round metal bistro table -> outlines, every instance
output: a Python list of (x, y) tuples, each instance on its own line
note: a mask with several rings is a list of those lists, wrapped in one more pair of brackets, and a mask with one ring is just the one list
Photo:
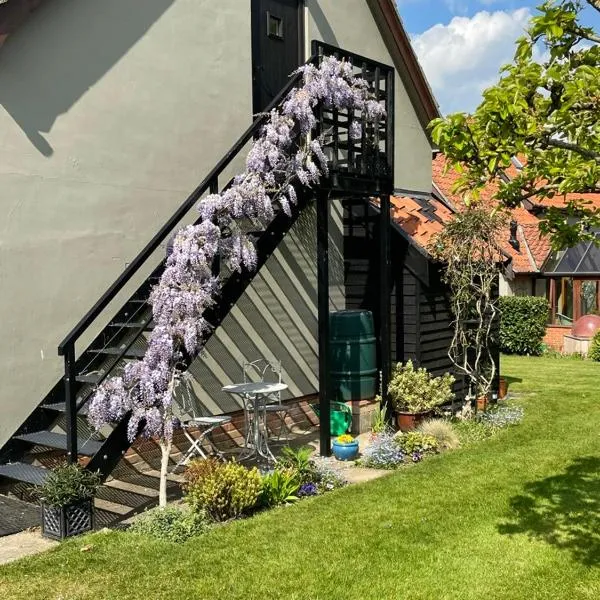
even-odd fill
[(240, 456), (240, 460), (244, 460), (258, 456), (270, 461), (276, 461), (268, 445), (268, 434), (266, 424), (266, 414), (265, 407), (271, 394), (276, 394), (288, 389), (288, 385), (284, 383), (253, 382), (228, 385), (223, 387), (222, 391), (242, 397), (244, 404), (245, 428), (245, 446)]

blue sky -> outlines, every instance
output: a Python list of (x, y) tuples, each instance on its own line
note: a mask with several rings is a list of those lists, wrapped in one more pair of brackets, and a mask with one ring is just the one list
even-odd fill
[[(479, 103), (482, 91), (497, 80), (500, 66), (511, 61), (514, 51), (515, 40), (522, 35), (527, 23), (542, 0), (397, 0), (400, 14), (443, 113), (473, 110)], [(589, 8), (587, 23), (600, 26), (600, 17)]]

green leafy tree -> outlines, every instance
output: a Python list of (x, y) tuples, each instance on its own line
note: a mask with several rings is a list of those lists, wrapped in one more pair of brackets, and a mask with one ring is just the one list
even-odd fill
[[(467, 205), (477, 201), (480, 188), (491, 182), (498, 184), (496, 197), (500, 205), (512, 207), (529, 198), (548, 198), (565, 195), (565, 209), (549, 208), (541, 225), (542, 232), (550, 234), (556, 248), (570, 246), (593, 237), (592, 229), (600, 226), (600, 211), (592, 207), (580, 194), (600, 192), (600, 34), (582, 23), (585, 11), (600, 11), (600, 0), (551, 0), (538, 7), (539, 13), (531, 19), (526, 35), (517, 41), (514, 63), (503, 67), (499, 82), (484, 92), (482, 102), (471, 116), (460, 112), (431, 122), (433, 139), (462, 175), (455, 191), (463, 194)], [(509, 167), (513, 156), (524, 157), (524, 168), (508, 180), (498, 177)]]

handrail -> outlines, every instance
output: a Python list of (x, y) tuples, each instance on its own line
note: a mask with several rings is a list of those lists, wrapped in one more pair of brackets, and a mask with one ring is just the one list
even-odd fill
[[(84, 316), (58, 346), (58, 356), (64, 356), (68, 346), (73, 345), (85, 331), (131, 279), (177, 224), (209, 188), (216, 191), (216, 184), (218, 177), (238, 154), (244, 146), (253, 136), (268, 117), (268, 113), (280, 103), (301, 78), (302, 73), (295, 73), (284, 87), (263, 112), (258, 115), (251, 125), (228, 151), (207, 176), (197, 187), (137, 256), (132, 261), (118, 278)], [(316, 56), (311, 56), (307, 63), (316, 61)]]

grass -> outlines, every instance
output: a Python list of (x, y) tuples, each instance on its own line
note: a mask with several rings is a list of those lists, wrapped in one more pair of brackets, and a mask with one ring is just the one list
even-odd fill
[(588, 599), (600, 597), (600, 399), (598, 395), (599, 364), (581, 361), (504, 357), (501, 371), (510, 378), (510, 391), (520, 393), (527, 412), (523, 424), (504, 431), (494, 437), (430, 459), (376, 481), (351, 487), (212, 530), (209, 534), (182, 545), (154, 541), (121, 532), (100, 533), (64, 543), (54, 551), (0, 568), (0, 587), (3, 597), (14, 600), (143, 599), (334, 599), (338, 598), (436, 600), (489, 599)]

